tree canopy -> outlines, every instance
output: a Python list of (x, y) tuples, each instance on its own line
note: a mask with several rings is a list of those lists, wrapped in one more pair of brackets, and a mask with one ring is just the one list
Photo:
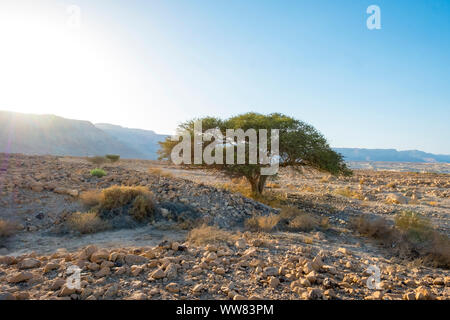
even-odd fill
[[(179, 135), (188, 133), (190, 138), (190, 148), (189, 152), (191, 161), (189, 166), (198, 167), (222, 171), (231, 176), (244, 177), (249, 181), (253, 193), (258, 195), (263, 192), (268, 176), (264, 174), (264, 169), (272, 166), (274, 159), (279, 167), (291, 167), (296, 168), (309, 167), (335, 175), (341, 174), (346, 175), (351, 174), (340, 154), (331, 149), (325, 137), (312, 126), (304, 122), (279, 113), (274, 113), (266, 115), (251, 112), (235, 116), (224, 120), (212, 117), (206, 117), (187, 121), (178, 126)], [(195, 124), (201, 122), (201, 131), (197, 133), (197, 138), (205, 140), (201, 145), (201, 152), (209, 151), (215, 159), (223, 159), (222, 163), (208, 163), (203, 160), (199, 163), (194, 163), (195, 135)], [(169, 136), (165, 141), (160, 142), (159, 159), (171, 159), (173, 148), (180, 142), (174, 141)], [(256, 139), (257, 160), (261, 160), (261, 153), (266, 156), (269, 162), (264, 163), (260, 161), (254, 162), (254, 156), (250, 151), (250, 144), (255, 142), (252, 138), (252, 129), (259, 133), (267, 131), (267, 140)], [(243, 147), (245, 163), (238, 163), (239, 155), (239, 147)], [(236, 133), (239, 129), (248, 134), (231, 136), (227, 134), (232, 129)], [(278, 153), (273, 155), (273, 147), (277, 147), (274, 142), (278, 143)], [(272, 129), (278, 129), (278, 140), (273, 133)], [(214, 148), (208, 147), (208, 141), (214, 142)], [(218, 136), (223, 135), (223, 141), (218, 141)], [(212, 137), (211, 132), (216, 132)], [(229, 160), (234, 160), (231, 164)], [(263, 142), (267, 142), (267, 146)]]

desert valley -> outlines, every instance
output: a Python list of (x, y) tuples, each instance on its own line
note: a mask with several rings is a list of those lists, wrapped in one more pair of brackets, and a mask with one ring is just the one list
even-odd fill
[[(268, 182), (268, 190), (261, 202), (248, 198), (246, 182), (201, 170), (189, 170), (160, 161), (122, 159), (101, 164), (105, 176), (95, 177), (90, 171), (97, 166), (88, 158), (53, 156), (31, 156), (16, 154), (1, 154), (0, 231), (0, 298), (5, 299), (316, 299), (448, 299), (450, 295), (449, 259), (450, 211), (450, 179), (447, 173), (428, 173), (357, 169), (352, 177), (335, 177), (309, 170), (300, 173), (284, 168), (277, 177)], [(107, 200), (108, 191), (118, 199), (142, 193), (149, 196), (150, 215), (144, 219), (130, 219), (130, 201), (116, 204), (118, 209), (100, 221), (87, 215), (79, 219), (80, 213), (88, 213), (103, 191), (103, 202)], [(66, 282), (71, 265), (81, 269), (81, 289), (69, 288)], [(367, 280), (376, 275), (373, 268), (379, 271), (379, 280), (371, 287)]]

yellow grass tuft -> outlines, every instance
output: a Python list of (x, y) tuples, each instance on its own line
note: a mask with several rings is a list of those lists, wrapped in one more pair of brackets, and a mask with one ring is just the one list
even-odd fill
[(84, 213), (76, 212), (71, 214), (68, 220), (68, 225), (72, 230), (76, 230), (82, 234), (89, 234), (98, 232), (103, 231), (109, 228), (109, 224), (101, 219), (96, 212)]
[(202, 225), (202, 226), (195, 228), (190, 231), (188, 235), (187, 240), (195, 244), (200, 245), (210, 243), (214, 243), (221, 242), (230, 243), (236, 240), (238, 236), (230, 232), (226, 231), (214, 226)]

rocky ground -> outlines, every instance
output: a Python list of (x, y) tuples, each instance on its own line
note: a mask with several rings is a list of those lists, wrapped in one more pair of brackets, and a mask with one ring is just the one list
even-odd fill
[[(277, 214), (278, 210), (231, 192), (215, 188), (230, 181), (226, 178), (199, 171), (189, 171), (150, 161), (125, 160), (103, 166), (108, 175), (101, 178), (92, 177), (88, 172), (95, 166), (81, 158), (44, 157), (1, 154), (0, 159), (0, 219), (17, 225), (18, 231), (0, 243), (0, 299), (334, 299), (450, 299), (450, 277), (447, 269), (437, 268), (401, 258), (371, 239), (361, 236), (350, 227), (351, 219), (360, 216), (380, 216), (392, 221), (395, 213), (406, 209), (416, 211), (429, 218), (442, 234), (450, 235), (450, 179), (448, 174), (357, 170), (351, 178), (335, 178), (313, 172), (296, 173), (288, 170), (282, 171), (277, 179), (269, 182), (268, 189), (278, 194), (287, 202), (314, 216), (328, 218), (329, 226), (308, 232), (249, 232), (243, 224), (250, 216)], [(71, 212), (87, 210), (78, 198), (83, 191), (106, 188), (112, 185), (146, 186), (153, 191), (162, 218), (155, 223), (140, 225), (132, 229), (112, 230), (89, 235), (61, 231), (65, 216)], [(179, 216), (196, 218), (199, 223), (217, 226), (208, 232), (219, 236), (199, 241), (188, 234), (190, 228), (180, 228)], [(71, 289), (67, 282), (72, 265), (81, 268), (81, 287)], [(380, 285), (373, 290), (368, 282), (374, 269), (380, 270)]]

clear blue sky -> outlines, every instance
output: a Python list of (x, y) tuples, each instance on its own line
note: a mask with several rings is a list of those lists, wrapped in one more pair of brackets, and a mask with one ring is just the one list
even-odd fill
[[(172, 133), (178, 123), (192, 117), (207, 115), (223, 117), (249, 111), (265, 113), (281, 112), (306, 121), (321, 131), (335, 147), (395, 148), (400, 150), (413, 149), (450, 155), (450, 1), (442, 0), (424, 1), (336, 0), (284, 1), (223, 1), (169, 0), (165, 1), (73, 0), (69, 1), (47, 1), (46, 6), (76, 4), (82, 9), (82, 27), (107, 41), (108, 50), (102, 51), (103, 56), (120, 66), (120, 71), (110, 76), (123, 75), (111, 92), (103, 88), (100, 93), (108, 92), (112, 107), (105, 112), (104, 106), (93, 106), (83, 113), (75, 114), (72, 108), (61, 106), (56, 114), (100, 122), (111, 122), (122, 125)], [(374, 3), (381, 8), (381, 30), (368, 30), (366, 26), (366, 8)], [(139, 89), (130, 86), (135, 82), (140, 83)]]

